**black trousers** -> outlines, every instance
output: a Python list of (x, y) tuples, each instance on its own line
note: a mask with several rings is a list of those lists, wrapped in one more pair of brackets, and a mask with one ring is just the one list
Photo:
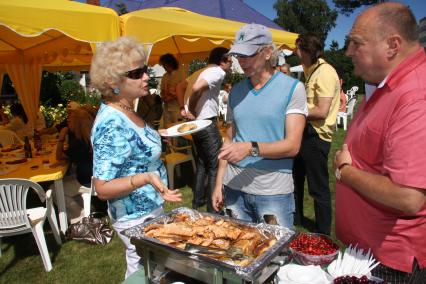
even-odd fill
[(308, 189), (309, 193), (314, 200), (314, 207), (316, 226), (319, 233), (330, 235), (331, 231), (331, 218), (332, 214), (331, 203), (331, 196), (329, 187), (328, 158), (331, 143), (320, 139), (318, 134), (312, 126), (308, 123), (304, 131), (300, 152), (295, 158), (293, 171), (293, 175), (295, 187), (295, 223), (301, 224), (303, 220), (303, 211), (304, 189), (305, 176), (307, 177)]
[[(193, 140), (197, 154), (196, 157), (196, 164), (197, 168), (193, 188), (193, 198), (192, 205), (195, 209), (202, 206), (207, 202), (207, 211), (213, 213), (215, 212), (212, 206), (212, 195), (216, 181), (218, 165), (218, 157), (219, 151), (222, 145), (222, 139), (218, 128), (216, 124), (216, 117), (211, 118), (212, 122), (207, 128), (196, 133), (192, 134)], [(207, 186), (205, 186), (206, 182), (207, 177)]]

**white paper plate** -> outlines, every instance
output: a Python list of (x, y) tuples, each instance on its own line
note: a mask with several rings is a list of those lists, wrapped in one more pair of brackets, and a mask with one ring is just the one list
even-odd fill
[(329, 282), (324, 271), (318, 266), (312, 266), (314, 265), (306, 266), (294, 264), (289, 264), (281, 267), (277, 274), (278, 279), (278, 283), (299, 284), (325, 284)]
[[(162, 136), (167, 137), (174, 137), (183, 136), (197, 132), (205, 128), (211, 124), (213, 122), (210, 120), (193, 120), (195, 121), (191, 121), (178, 124), (166, 129), (167, 133), (161, 133)], [(196, 124), (198, 128), (184, 132), (178, 132), (178, 128), (185, 124), (189, 124), (188, 123)]]

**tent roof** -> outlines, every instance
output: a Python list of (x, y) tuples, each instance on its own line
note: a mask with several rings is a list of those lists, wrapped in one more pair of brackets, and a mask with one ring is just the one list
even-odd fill
[(116, 3), (124, 3), (126, 6), (129, 12), (141, 9), (163, 7), (178, 7), (205, 15), (247, 23), (255, 23), (264, 25), (270, 28), (278, 29), (282, 29), (281, 27), (262, 14), (252, 8), (241, 0), (101, 0), (101, 5), (117, 10)]
[[(244, 23), (206, 16), (179, 8), (165, 7), (161, 8), (145, 9), (121, 15), (123, 35), (133, 36), (142, 42), (153, 45), (150, 57), (150, 63), (157, 63), (158, 57), (165, 53), (170, 53), (178, 55), (181, 63), (188, 62), (193, 58), (204, 59), (213, 48), (219, 46), (229, 47), (234, 40), (236, 32)], [(279, 46), (291, 49), (295, 47), (295, 42), (297, 34), (279, 30), (270, 29), (273, 37), (273, 41)]]
[(67, 61), (72, 61), (71, 54), (76, 59), (85, 58), (92, 53), (91, 44), (116, 39), (120, 34), (120, 24), (118, 14), (112, 9), (63, 0), (45, 0), (41, 1), (33, 0), (0, 0), (0, 62), (5, 63), (16, 62), (24, 57), (26, 61), (35, 58), (43, 64), (51, 64), (55, 62), (63, 64)]

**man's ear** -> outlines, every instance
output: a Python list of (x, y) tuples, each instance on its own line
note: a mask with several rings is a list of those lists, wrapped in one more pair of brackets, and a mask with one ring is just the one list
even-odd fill
[(387, 37), (386, 44), (387, 42), (387, 48), (386, 53), (387, 57), (392, 58), (396, 56), (399, 52), (401, 49), (402, 40), (401, 36), (394, 34), (396, 35), (391, 35)]

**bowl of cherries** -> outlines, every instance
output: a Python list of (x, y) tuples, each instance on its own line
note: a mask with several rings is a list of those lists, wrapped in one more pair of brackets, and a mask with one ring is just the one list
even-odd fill
[(291, 252), (293, 257), (299, 264), (306, 265), (318, 265), (323, 266), (327, 265), (333, 261), (337, 257), (339, 250), (339, 246), (333, 242), (333, 241), (329, 236), (321, 234), (313, 233), (299, 233), (297, 237), (292, 240), (289, 246)]

